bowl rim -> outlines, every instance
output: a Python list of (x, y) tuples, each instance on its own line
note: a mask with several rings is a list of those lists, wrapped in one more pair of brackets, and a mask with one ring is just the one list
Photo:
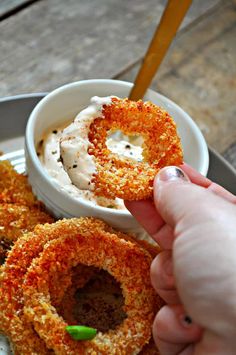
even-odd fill
[[(119, 80), (109, 79), (90, 79), (88, 80), (84, 80), (68, 83), (55, 89), (42, 98), (32, 111), (27, 122), (25, 136), (25, 147), (33, 165), (37, 172), (41, 177), (53, 190), (62, 195), (74, 204), (77, 204), (91, 210), (106, 213), (107, 216), (112, 216), (116, 215), (120, 217), (133, 217), (128, 210), (110, 209), (106, 207), (95, 205), (88, 201), (82, 199), (75, 199), (65, 191), (57, 189), (51, 177), (43, 167), (37, 155), (34, 142), (35, 122), (43, 106), (53, 97), (63, 92), (63, 91), (75, 88), (88, 84), (114, 84), (131, 89), (134, 84), (133, 83)], [(171, 106), (183, 116), (191, 128), (195, 133), (197, 139), (201, 147), (203, 160), (201, 165), (202, 165), (201, 173), (206, 176), (209, 165), (209, 154), (207, 145), (204, 137), (199, 128), (187, 112), (186, 112), (178, 105), (170, 99), (163, 95), (149, 88), (145, 94), (154, 94), (169, 105)]]

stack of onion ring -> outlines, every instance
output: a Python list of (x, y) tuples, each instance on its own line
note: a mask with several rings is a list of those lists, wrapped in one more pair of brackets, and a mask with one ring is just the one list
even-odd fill
[(0, 162), (0, 203), (14, 203), (21, 205), (25, 205), (31, 207), (33, 206), (39, 208), (43, 207), (41, 202), (37, 200), (35, 196), (33, 195), (32, 190), (28, 182), (27, 176), (22, 174), (18, 174), (14, 169), (10, 162), (6, 160)]
[[(33, 232), (29, 233), (18, 239), (8, 256), (0, 274), (0, 319), (1, 329), (10, 339), (16, 353), (25, 354), (50, 354), (52, 350), (58, 354), (84, 353), (84, 349), (90, 353), (98, 350), (102, 353), (127, 354), (138, 353), (149, 340), (151, 335), (151, 326), (156, 309), (161, 306), (161, 301), (156, 297), (149, 280), (149, 269), (152, 258), (149, 252), (147, 251), (130, 237), (123, 238), (103, 222), (92, 218), (80, 218), (82, 219), (63, 220), (50, 225), (37, 226)], [(58, 304), (63, 297), (63, 292), (59, 295), (58, 290), (62, 288), (67, 289), (71, 284), (72, 277), (71, 268), (79, 263), (103, 268), (113, 275), (121, 284), (125, 300), (125, 310), (128, 316), (119, 327), (104, 334), (100, 333), (91, 341), (75, 342), (65, 331), (66, 322), (59, 316), (53, 304)], [(63, 281), (59, 282), (61, 274)]]
[[(96, 167), (97, 172), (94, 175), (92, 182), (94, 185), (94, 191), (96, 195), (111, 198), (117, 197), (127, 200), (138, 200), (150, 198), (152, 195), (154, 177), (161, 168), (168, 165), (180, 165), (183, 161), (183, 154), (179, 136), (178, 136), (175, 123), (171, 117), (166, 111), (150, 102), (134, 101), (113, 97), (111, 105), (103, 105), (102, 115), (94, 120), (90, 126), (89, 135), (89, 139), (91, 146), (88, 153), (95, 157)], [(121, 130), (126, 135), (141, 135), (143, 139), (143, 161), (139, 162), (128, 158), (123, 158), (109, 150), (106, 144), (107, 133), (118, 130)]]
[(32, 231), (37, 224), (51, 223), (53, 222), (53, 218), (45, 212), (33, 206), (31, 208), (25, 205), (11, 204), (0, 204), (0, 265), (2, 260), (4, 260), (7, 252), (16, 240), (23, 235), (26, 231)]
[(46, 212), (42, 203), (36, 199), (29, 184), (26, 176), (16, 172), (10, 162), (6, 160), (0, 162), (0, 265), (4, 260), (7, 252), (18, 238), (22, 236), (25, 232), (33, 230), (37, 224), (51, 223), (55, 220)]

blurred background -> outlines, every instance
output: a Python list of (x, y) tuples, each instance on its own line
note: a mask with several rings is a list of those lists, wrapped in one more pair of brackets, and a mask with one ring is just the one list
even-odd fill
[[(0, 0), (0, 97), (28, 93), (47, 92), (67, 82), (93, 78), (110, 78), (130, 81), (134, 81), (135, 77), (167, 1), (163, 0), (56, 0)], [(230, 161), (236, 168), (236, 16), (236, 0), (193, 0), (193, 4), (188, 13), (174, 41), (151, 86), (155, 90), (172, 99), (191, 115), (201, 129), (208, 143)]]

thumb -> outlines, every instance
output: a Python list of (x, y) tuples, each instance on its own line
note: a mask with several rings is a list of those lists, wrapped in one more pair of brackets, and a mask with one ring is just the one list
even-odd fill
[(184, 217), (192, 215), (195, 222), (205, 216), (206, 204), (207, 199), (207, 209), (209, 213), (209, 206), (211, 203), (214, 207), (215, 202), (214, 200), (219, 198), (206, 189), (190, 182), (190, 180), (184, 171), (177, 167), (173, 166), (162, 168), (154, 180), (154, 202), (158, 211), (167, 224), (174, 228), (177, 224)]

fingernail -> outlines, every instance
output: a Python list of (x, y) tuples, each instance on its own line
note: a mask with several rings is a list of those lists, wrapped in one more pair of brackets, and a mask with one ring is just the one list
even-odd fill
[(189, 316), (185, 314), (180, 316), (180, 321), (181, 325), (185, 327), (185, 328), (189, 328), (192, 324), (193, 323), (191, 317), (189, 317)]
[(174, 166), (167, 166), (169, 167), (162, 168), (157, 175), (157, 182), (174, 181), (182, 180), (183, 181), (189, 182), (190, 180), (183, 170), (178, 167)]

